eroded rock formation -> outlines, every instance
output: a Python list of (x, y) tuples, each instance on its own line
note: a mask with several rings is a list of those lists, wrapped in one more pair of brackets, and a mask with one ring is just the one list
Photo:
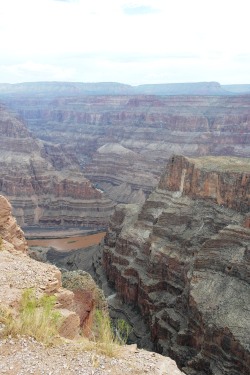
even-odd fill
[(30, 258), (27, 254), (27, 243), (21, 230), (11, 212), (11, 208), (10, 204), (5, 197), (0, 196), (0, 284), (0, 305), (8, 308), (17, 309), (24, 290), (31, 288), (34, 290), (37, 297), (44, 294), (49, 295), (55, 295), (57, 298), (57, 308), (64, 319), (60, 328), (60, 334), (64, 337), (72, 339), (78, 337), (81, 331), (90, 333), (92, 326), (92, 319), (94, 311), (97, 306), (104, 311), (105, 307), (105, 300), (102, 295), (91, 276), (85, 272), (79, 273), (74, 272), (64, 273), (64, 282), (68, 289), (62, 288), (62, 278), (61, 273), (58, 268), (47, 263), (42, 263)]
[(250, 161), (236, 158), (228, 159), (217, 157), (206, 157), (194, 159), (176, 156), (170, 159), (165, 173), (162, 177), (158, 187), (149, 197), (143, 206), (129, 205), (118, 205), (111, 219), (103, 251), (103, 263), (109, 282), (113, 285), (124, 302), (137, 307), (149, 326), (155, 347), (161, 352), (174, 358), (186, 374), (239, 375), (248, 374), (250, 370), (250, 284), (250, 230), (248, 224), (250, 201)]
[[(172, 154), (182, 154), (187, 156), (220, 155), (250, 157), (250, 111), (250, 95), (230, 96), (179, 96), (121, 95), (107, 95), (99, 96), (83, 95), (53, 98), (46, 96), (28, 96), (22, 97), (13, 94), (11, 98), (5, 98), (5, 102), (22, 116), (27, 123), (30, 130), (45, 143), (45, 149), (48, 157), (57, 169), (67, 165), (67, 159), (78, 161), (85, 176), (109, 194), (110, 198), (118, 202), (133, 203), (139, 199), (142, 203), (146, 197), (157, 185), (165, 163)], [(63, 159), (58, 151), (59, 145), (64, 154)]]
[(16, 220), (12, 215), (11, 210), (11, 206), (7, 199), (4, 196), (0, 195), (0, 239), (1, 243), (0, 247), (2, 248), (7, 247), (9, 251), (19, 251), (23, 253), (27, 253), (28, 247), (27, 242), (24, 236), (24, 234), (20, 227), (17, 225)]
[[(60, 151), (60, 147), (53, 147), (54, 152), (48, 157), (44, 146), (32, 136), (23, 123), (2, 107), (0, 107), (0, 129), (1, 133), (0, 144), (1, 151), (0, 160), (0, 191), (11, 201), (18, 223), (24, 227), (29, 225), (50, 226), (56, 225), (71, 226), (94, 225), (98, 227), (105, 224), (113, 206), (109, 199), (105, 198), (104, 194), (93, 187), (89, 180), (80, 172), (77, 162)], [(55, 158), (54, 154), (59, 165), (53, 166), (52, 163)]]

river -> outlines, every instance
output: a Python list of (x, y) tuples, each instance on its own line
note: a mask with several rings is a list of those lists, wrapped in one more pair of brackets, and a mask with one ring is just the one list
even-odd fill
[(78, 236), (74, 236), (62, 238), (58, 238), (36, 239), (29, 239), (27, 240), (28, 244), (28, 246), (53, 247), (58, 250), (62, 251), (77, 250), (75, 249), (85, 248), (94, 245), (96, 245), (100, 243), (104, 237), (106, 233), (105, 232), (96, 233), (96, 234)]

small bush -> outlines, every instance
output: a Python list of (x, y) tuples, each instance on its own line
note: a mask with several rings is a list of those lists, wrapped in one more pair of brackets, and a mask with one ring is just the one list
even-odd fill
[(116, 355), (119, 349), (119, 346), (126, 344), (129, 335), (132, 331), (131, 326), (125, 321), (121, 319), (118, 319), (115, 327), (112, 326), (111, 320), (107, 312), (104, 312), (101, 310), (96, 309), (95, 313), (93, 335), (93, 339), (95, 342), (97, 350), (111, 357)]
[(54, 310), (56, 299), (54, 296), (47, 296), (45, 295), (38, 299), (35, 296), (34, 290), (30, 289), (26, 289), (23, 293), (20, 303), (19, 315), (15, 319), (9, 310), (4, 309), (0, 309), (0, 321), (4, 326), (2, 332), (5, 336), (10, 335), (15, 336), (19, 335), (24, 336), (29, 336), (35, 338), (37, 341), (42, 342), (47, 345), (52, 344), (58, 336), (58, 331), (61, 321), (61, 317), (60, 313)]
[(109, 315), (105, 312), (101, 311), (103, 310), (96, 309), (95, 314), (94, 320), (93, 339), (95, 341), (96, 345), (96, 349), (100, 352), (109, 356), (115, 356), (118, 350), (118, 347), (119, 343), (116, 339), (115, 335), (112, 328), (111, 321)]
[(123, 345), (127, 343), (129, 335), (130, 335), (133, 330), (133, 328), (126, 321), (122, 319), (118, 319), (116, 323), (116, 325), (115, 329), (116, 335), (120, 342)]

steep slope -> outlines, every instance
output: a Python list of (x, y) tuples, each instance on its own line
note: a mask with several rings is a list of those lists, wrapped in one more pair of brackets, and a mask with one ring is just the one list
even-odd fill
[[(54, 147), (49, 158), (43, 145), (32, 136), (23, 123), (2, 107), (0, 107), (0, 129), (1, 133), (0, 144), (1, 151), (0, 158), (0, 192), (7, 196), (13, 205), (15, 215), (19, 224), (23, 226), (34, 225), (69, 225), (86, 226), (91, 225), (100, 226), (105, 225), (108, 215), (112, 209), (112, 204), (101, 192), (96, 190), (89, 181), (80, 171), (77, 162), (71, 158), (64, 155), (59, 147)], [(56, 165), (53, 159), (57, 159), (58, 170), (55, 169)]]
[(65, 337), (72, 338), (78, 336), (80, 329), (80, 319), (74, 310), (76, 306), (74, 299), (74, 293), (66, 290), (62, 288), (61, 277), (60, 271), (54, 266), (38, 262), (28, 257), (27, 252), (27, 243), (21, 230), (11, 212), (11, 206), (5, 197), (0, 194), (0, 230), (1, 238), (0, 261), (0, 307), (11, 308), (17, 310), (22, 296), (22, 292), (26, 289), (31, 288), (35, 291), (37, 297), (44, 294), (51, 295), (56, 295), (58, 300), (58, 306), (60, 312), (64, 318), (60, 331), (61, 335)]
[(238, 375), (248, 374), (250, 370), (250, 322), (249, 318), (250, 294), (250, 234), (249, 219), (250, 197), (250, 162), (239, 158), (207, 157), (192, 159), (176, 156), (169, 160), (166, 170), (160, 181), (158, 188), (151, 194), (142, 207), (133, 205), (118, 205), (111, 219), (103, 251), (103, 264), (109, 281), (115, 288), (123, 301), (137, 307), (149, 326), (155, 347), (161, 352), (174, 358), (187, 374)]
[[(79, 342), (79, 333), (83, 331), (88, 334), (92, 323), (92, 317), (95, 306), (105, 310), (106, 303), (101, 292), (96, 286), (90, 275), (85, 272), (69, 272), (63, 274), (63, 282), (70, 290), (63, 288), (59, 269), (51, 265), (35, 261), (27, 256), (27, 244), (22, 232), (11, 213), (11, 207), (6, 198), (0, 195), (0, 321), (0, 373), (13, 375), (33, 373), (45, 374), (91, 374), (96, 373), (105, 375), (109, 374), (113, 375), (130, 374), (145, 374), (149, 372), (154, 375), (182, 375), (183, 373), (179, 371), (174, 361), (156, 354), (138, 350), (134, 345), (130, 348), (126, 346), (121, 349), (118, 359), (109, 358), (88, 348), (84, 342)], [(32, 288), (36, 296), (53, 295), (57, 298), (56, 308), (60, 313), (63, 319), (59, 332), (61, 336), (69, 339), (60, 345), (49, 347), (39, 343), (31, 337), (19, 337), (3, 337), (6, 320), (2, 314), (6, 308), (17, 317), (21, 298), (23, 293), (28, 288)]]
[(244, 157), (250, 157), (250, 96), (180, 96), (174, 95), (168, 96), (130, 95), (83, 96), (52, 98), (41, 96), (14, 96), (4, 101), (24, 118), (32, 132), (45, 143), (46, 152), (56, 166), (60, 165), (55, 146), (59, 145), (65, 154), (70, 156), (80, 164), (84, 175), (108, 193), (111, 199), (120, 202), (135, 202), (137, 198), (142, 202), (148, 194), (158, 183), (164, 164), (173, 153), (189, 156), (216, 155), (222, 155)]

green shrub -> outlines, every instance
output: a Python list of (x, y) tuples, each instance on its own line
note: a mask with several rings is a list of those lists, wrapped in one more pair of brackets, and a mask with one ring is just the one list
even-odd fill
[(54, 296), (49, 296), (45, 295), (40, 298), (36, 299), (34, 290), (28, 289), (23, 292), (20, 303), (19, 314), (15, 319), (9, 310), (4, 309), (0, 309), (0, 321), (4, 326), (3, 333), (5, 336), (10, 335), (15, 336), (19, 335), (24, 336), (29, 336), (35, 338), (37, 341), (42, 342), (47, 345), (52, 344), (59, 335), (58, 330), (61, 323), (61, 316), (59, 312), (54, 310), (56, 299)]
[(93, 329), (93, 336), (92, 338), (95, 342), (97, 350), (111, 357), (116, 355), (119, 349), (119, 346), (126, 344), (129, 335), (132, 331), (131, 326), (125, 321), (121, 319), (117, 320), (115, 327), (112, 326), (111, 320), (107, 312), (103, 312), (102, 310), (96, 309), (95, 313)]
[(125, 344), (127, 343), (129, 335), (130, 335), (133, 330), (133, 329), (128, 322), (122, 319), (118, 319), (116, 322), (116, 330), (115, 328), (117, 338), (119, 339), (120, 343), (124, 345)]

